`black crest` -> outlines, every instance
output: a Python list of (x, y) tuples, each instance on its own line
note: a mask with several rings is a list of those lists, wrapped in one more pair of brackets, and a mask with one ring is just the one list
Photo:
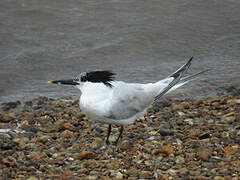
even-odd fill
[(112, 87), (112, 84), (110, 82), (114, 80), (114, 75), (116, 74), (111, 71), (92, 71), (90, 72), (89, 72), (82, 74), (81, 79), (81, 81), (99, 82), (101, 82), (105, 84), (107, 86)]

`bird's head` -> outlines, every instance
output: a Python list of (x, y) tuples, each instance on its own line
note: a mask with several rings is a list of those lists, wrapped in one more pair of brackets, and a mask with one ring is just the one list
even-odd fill
[(77, 76), (75, 78), (63, 80), (56, 80), (48, 81), (49, 84), (53, 84), (72, 85), (79, 87), (78, 88), (83, 85), (87, 82), (96, 83), (102, 83), (109, 87), (113, 87), (112, 86), (111, 82), (112, 80), (113, 82), (115, 73), (114, 73), (111, 71), (93, 71), (89, 72), (85, 72), (81, 73)]

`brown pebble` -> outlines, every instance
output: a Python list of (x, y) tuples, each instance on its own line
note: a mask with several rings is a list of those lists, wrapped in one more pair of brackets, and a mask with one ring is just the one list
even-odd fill
[(173, 110), (183, 110), (184, 108), (184, 106), (179, 104), (178, 105), (174, 105), (173, 108)]
[(231, 164), (236, 167), (240, 167), (240, 160), (235, 160), (237, 161), (232, 161)]
[(211, 157), (211, 152), (207, 151), (203, 151), (198, 153), (197, 152), (197, 157), (202, 160), (206, 161), (207, 160)]
[(200, 180), (208, 180), (208, 178), (200, 175), (199, 175), (195, 177), (197, 178), (195, 179)]
[(65, 171), (64, 172), (64, 176), (71, 176), (72, 175), (72, 171), (71, 170), (67, 170)]
[(233, 145), (235, 146), (228, 146), (223, 149), (224, 153), (228, 155), (232, 155), (236, 153), (238, 149), (238, 145)]
[(164, 174), (161, 178), (161, 180), (169, 180), (169, 175), (168, 174)]
[(224, 163), (226, 162), (222, 161), (216, 164), (219, 166), (222, 167), (226, 164)]
[(141, 178), (145, 179), (150, 178), (153, 176), (153, 173), (149, 171), (141, 171), (139, 175), (139, 178), (143, 179)]
[(181, 104), (184, 108), (185, 109), (189, 109), (190, 107), (189, 103), (185, 102), (181, 103)]
[(15, 114), (10, 113), (8, 114), (4, 114), (1, 116), (0, 117), (0, 122), (2, 122), (6, 123), (14, 120), (15, 116)]
[(240, 113), (238, 113), (237, 112), (235, 121), (238, 123), (240, 123)]
[(32, 176), (27, 179), (28, 180), (38, 180), (38, 178), (33, 176)]
[(73, 133), (71, 131), (67, 130), (66, 130), (62, 132), (61, 135), (63, 137), (68, 138), (73, 136)]
[(154, 149), (152, 152), (152, 154), (156, 156), (160, 154), (161, 153), (167, 155), (167, 156), (173, 153), (174, 149), (170, 146), (169, 145), (165, 145), (163, 146), (159, 149)]
[(151, 154), (152, 152), (152, 155), (157, 156), (161, 153), (161, 150), (159, 149), (156, 149), (152, 150)]
[(69, 130), (73, 129), (73, 128), (72, 124), (67, 122), (68, 123), (65, 123), (62, 125), (62, 129)]
[(75, 153), (73, 156), (74, 159), (82, 160), (83, 159), (93, 159), (97, 156), (93, 153), (88, 151), (83, 151), (80, 153)]
[(192, 103), (192, 104), (197, 105), (198, 105), (202, 104), (202, 100), (194, 100)]

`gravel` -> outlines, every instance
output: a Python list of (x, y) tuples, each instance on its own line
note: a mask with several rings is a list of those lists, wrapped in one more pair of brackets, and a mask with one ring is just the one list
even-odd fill
[[(239, 179), (240, 169), (240, 96), (224, 96), (214, 98), (177, 100), (166, 100), (160, 101), (153, 105), (143, 117), (139, 119), (132, 125), (126, 126), (123, 137), (117, 146), (106, 146), (105, 141), (108, 125), (92, 122), (80, 111), (77, 100), (56, 100), (45, 97), (40, 97), (24, 103), (16, 102), (1, 104), (0, 123), (0, 179), (26, 179), (30, 180), (45, 179), (161, 179), (165, 180), (172, 179), (213, 179), (217, 180), (228, 179)], [(113, 126), (114, 137), (109, 140), (114, 141), (118, 134), (119, 127)]]

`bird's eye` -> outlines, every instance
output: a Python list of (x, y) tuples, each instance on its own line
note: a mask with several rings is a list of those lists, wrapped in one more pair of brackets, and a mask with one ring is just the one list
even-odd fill
[(85, 76), (82, 76), (81, 79), (82, 82), (85, 82), (87, 80)]
[(76, 76), (73, 80), (73, 81), (78, 82), (79, 80), (78, 76), (77, 78)]

